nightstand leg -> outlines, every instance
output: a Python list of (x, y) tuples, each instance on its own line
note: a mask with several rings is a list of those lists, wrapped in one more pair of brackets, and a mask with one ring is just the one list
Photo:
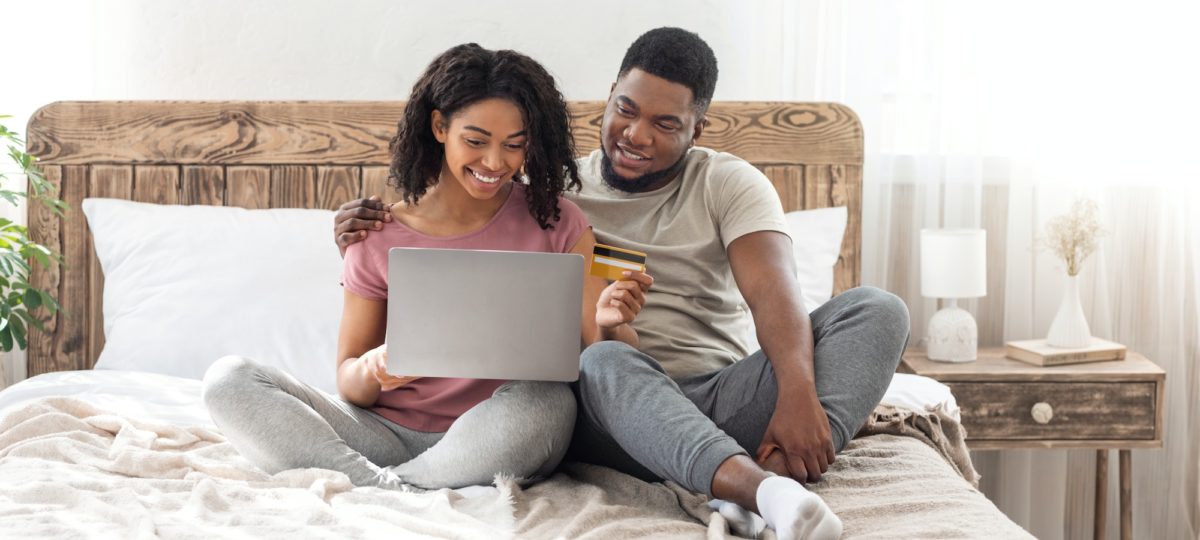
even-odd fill
[(1106, 540), (1106, 534), (1107, 485), (1108, 473), (1108, 450), (1102, 449), (1096, 451), (1096, 471), (1095, 488), (1094, 511), (1094, 540)]
[(1131, 505), (1132, 501), (1131, 486), (1131, 450), (1122, 448), (1119, 452), (1119, 468), (1120, 482), (1121, 540), (1130, 540), (1132, 537), (1132, 510)]

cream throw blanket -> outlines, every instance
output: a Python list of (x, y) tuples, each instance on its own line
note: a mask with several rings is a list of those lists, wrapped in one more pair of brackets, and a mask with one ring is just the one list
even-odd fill
[[(315, 469), (286, 471), (272, 476), (261, 472), (238, 455), (219, 433), (207, 428), (158, 424), (110, 414), (77, 399), (51, 396), (12, 408), (0, 419), (0, 530), (10, 538), (106, 537), (139, 538), (285, 537), (294, 538), (397, 538), (415, 536), (446, 538), (621, 538), (653, 536), (667, 538), (724, 538), (729, 528), (722, 517), (707, 510), (705, 498), (670, 483), (646, 483), (605, 468), (571, 463), (549, 480), (522, 490), (510, 479), (497, 478), (495, 488), (475, 490), (471, 498), (450, 490), (423, 493), (354, 488), (341, 473)], [(883, 435), (858, 439), (840, 456), (825, 480), (814, 487), (846, 522), (846, 537), (1020, 537), (1024, 532), (1006, 519), (978, 492), (952, 473), (947, 461), (915, 438)]]

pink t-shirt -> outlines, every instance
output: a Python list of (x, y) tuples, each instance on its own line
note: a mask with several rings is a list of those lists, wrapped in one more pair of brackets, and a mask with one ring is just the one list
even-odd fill
[[(364, 298), (387, 301), (387, 280), (388, 250), (393, 247), (421, 247), (455, 249), (475, 249), (564, 253), (571, 250), (589, 225), (582, 211), (571, 201), (559, 197), (560, 220), (552, 223), (553, 229), (543, 230), (531, 214), (525, 200), (525, 185), (514, 183), (508, 198), (493, 218), (479, 230), (461, 236), (437, 237), (425, 235), (395, 220), (385, 224), (382, 230), (368, 234), (366, 240), (349, 246), (345, 254), (342, 282), (345, 289)], [(444, 432), (460, 416), (472, 407), (490, 397), (505, 380), (490, 380), (423, 377), (394, 390), (381, 393), (372, 410), (393, 422), (415, 430), (427, 432)]]

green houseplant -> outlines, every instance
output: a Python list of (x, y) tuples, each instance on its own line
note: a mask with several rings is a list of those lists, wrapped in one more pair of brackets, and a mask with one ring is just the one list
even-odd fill
[[(29, 283), (32, 264), (39, 264), (43, 267), (63, 263), (60, 255), (31, 239), (27, 227), (8, 218), (0, 217), (0, 352), (7, 353), (15, 349), (25, 350), (27, 343), (27, 331), (31, 327), (44, 331), (42, 314), (52, 317), (60, 309), (60, 305), (50, 292), (33, 286)], [(18, 209), (23, 198), (30, 204), (42, 204), (61, 217), (67, 205), (55, 197), (54, 187), (37, 166), (35, 157), (24, 151), (25, 145), (20, 136), (0, 123), (0, 143), (5, 145), (11, 162), (0, 167), (0, 204), (9, 204)], [(22, 177), (28, 180), (28, 191), (12, 184)], [(0, 361), (0, 389), (5, 385), (4, 363)], [(0, 115), (0, 121), (12, 117)]]

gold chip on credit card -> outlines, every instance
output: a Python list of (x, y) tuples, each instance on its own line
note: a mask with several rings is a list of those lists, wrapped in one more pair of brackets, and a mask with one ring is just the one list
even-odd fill
[(622, 272), (627, 271), (634, 271), (645, 272), (646, 254), (631, 250), (619, 248), (597, 243), (594, 248), (590, 271), (591, 275), (614, 281), (623, 279)]

